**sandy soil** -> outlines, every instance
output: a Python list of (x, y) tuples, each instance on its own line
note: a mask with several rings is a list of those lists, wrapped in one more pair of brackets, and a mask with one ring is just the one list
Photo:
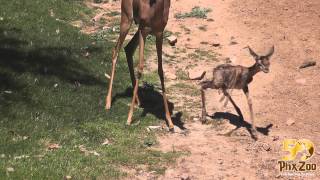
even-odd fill
[[(259, 140), (253, 141), (247, 128), (250, 124), (249, 113), (246, 99), (242, 92), (234, 90), (231, 95), (242, 111), (246, 122), (239, 122), (237, 114), (230, 104), (225, 109), (219, 101), (220, 96), (215, 89), (207, 92), (209, 115), (218, 112), (224, 114), (220, 120), (214, 119), (212, 124), (203, 125), (199, 122), (200, 106), (200, 97), (193, 97), (187, 96), (180, 92), (170, 92), (169, 96), (173, 102), (178, 102), (190, 115), (185, 125), (189, 132), (187, 135), (178, 133), (162, 135), (158, 138), (160, 145), (155, 148), (165, 151), (186, 151), (190, 154), (181, 158), (176, 163), (169, 166), (165, 174), (159, 178), (151, 175), (132, 174), (131, 178), (138, 179), (268, 179), (320, 179), (319, 169), (312, 177), (291, 177), (279, 175), (278, 161), (286, 153), (281, 151), (282, 140), (286, 138), (301, 139), (305, 138), (313, 141), (317, 151), (310, 162), (320, 164), (320, 151), (316, 148), (320, 147), (320, 125), (319, 121), (320, 111), (320, 65), (304, 69), (297, 68), (306, 60), (312, 59), (320, 63), (320, 11), (320, 1), (316, 0), (301, 1), (297, 0), (172, 0), (170, 19), (166, 29), (178, 35), (178, 42), (175, 47), (165, 46), (164, 51), (167, 61), (164, 66), (167, 74), (174, 74), (178, 68), (210, 71), (210, 70), (228, 59), (233, 64), (249, 66), (255, 62), (244, 47), (249, 45), (259, 54), (263, 54), (274, 44), (275, 52), (271, 60), (271, 72), (267, 74), (261, 72), (256, 75), (249, 88), (253, 101), (254, 113), (259, 131)], [(180, 20), (173, 17), (177, 13), (190, 12), (194, 6), (206, 7), (212, 9), (207, 19), (188, 18)], [(207, 56), (201, 60), (190, 58), (196, 50), (214, 53), (215, 57)], [(148, 68), (150, 72), (154, 69), (155, 57), (149, 57)], [(191, 81), (167, 80), (168, 86), (177, 83), (189, 83)], [(293, 125), (288, 125), (286, 121), (294, 121)], [(115, 2), (114, 6), (115, 10), (119, 5)], [(217, 47), (212, 46), (213, 43), (221, 45)], [(191, 82), (196, 86), (198, 82)], [(226, 137), (227, 132), (232, 132)]]
[[(257, 126), (267, 134), (259, 133), (259, 141), (253, 141), (250, 137), (248, 131), (240, 124), (234, 123), (237, 119), (232, 117), (218, 125), (212, 126), (203, 126), (197, 121), (188, 123), (187, 128), (192, 132), (187, 136), (174, 134), (159, 138), (160, 142), (160, 149), (169, 151), (172, 147), (190, 152), (190, 156), (181, 158), (178, 163), (168, 170), (162, 179), (179, 179), (188, 177), (192, 179), (270, 179), (281, 178), (286, 179), (291, 177), (279, 176), (277, 162), (284, 153), (281, 150), (281, 141), (286, 138), (307, 138), (313, 141), (316, 147), (319, 147), (320, 133), (318, 119), (320, 112), (320, 95), (319, 66), (301, 70), (297, 68), (304, 60), (313, 59), (319, 63), (320, 13), (316, 11), (320, 6), (320, 2), (315, 0), (306, 1), (276, 0), (219, 0), (215, 1), (207, 0), (196, 1), (188, 0), (173, 1), (172, 13), (189, 11), (193, 6), (209, 7), (213, 10), (209, 17), (215, 20), (211, 23), (205, 20), (189, 19), (178, 21), (171, 17), (168, 27), (169, 31), (178, 32), (180, 24), (187, 24), (191, 30), (191, 34), (183, 34), (179, 36), (179, 42), (177, 46), (187, 46), (186, 42), (192, 46), (207, 49), (212, 49), (221, 55), (221, 61), (226, 57), (230, 57), (232, 63), (248, 66), (254, 62), (245, 48), (248, 44), (259, 53), (265, 53), (273, 44), (276, 50), (271, 62), (271, 70), (270, 74), (258, 73), (250, 86), (250, 91), (253, 101)], [(250, 123), (247, 104), (245, 97), (241, 92), (233, 91), (233, 97), (242, 111), (246, 120)], [(212, 99), (209, 104), (212, 113), (219, 111), (231, 111), (235, 116), (236, 114), (232, 107), (222, 110), (216, 90), (207, 95)], [(196, 66), (205, 69), (214, 67), (217, 63), (209, 61)], [(228, 137), (219, 135), (233, 129), (241, 126)], [(207, 31), (203, 32), (197, 28), (203, 24), (207, 25)], [(319, 153), (313, 157), (313, 162), (319, 163)], [(209, 45), (213, 43), (218, 43), (222, 46), (218, 49)], [(286, 122), (290, 119), (294, 120), (295, 124), (288, 126)], [(319, 170), (314, 177), (309, 177), (304, 179), (318, 179)], [(231, 36), (238, 44), (231, 45)], [(208, 45), (203, 45), (200, 41), (209, 41)], [(300, 179), (302, 177), (292, 177)]]

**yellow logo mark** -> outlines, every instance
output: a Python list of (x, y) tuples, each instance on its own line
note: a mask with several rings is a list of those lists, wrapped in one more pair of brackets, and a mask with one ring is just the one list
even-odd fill
[(283, 151), (287, 151), (290, 153), (282, 158), (283, 161), (290, 161), (295, 160), (298, 153), (303, 153), (302, 157), (299, 159), (302, 161), (306, 161), (310, 159), (313, 156), (314, 152), (314, 146), (313, 142), (307, 139), (299, 139), (301, 140), (293, 139), (286, 139), (283, 141), (283, 145), (282, 149)]

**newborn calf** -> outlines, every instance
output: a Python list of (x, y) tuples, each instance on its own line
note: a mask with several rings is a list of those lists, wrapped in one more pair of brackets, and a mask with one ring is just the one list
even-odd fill
[(201, 83), (202, 111), (202, 117), (201, 119), (202, 123), (206, 123), (206, 115), (207, 115), (206, 111), (205, 100), (206, 100), (205, 95), (205, 89), (211, 88), (212, 89), (221, 89), (226, 97), (231, 101), (233, 105), (235, 105), (231, 97), (227, 91), (229, 89), (242, 89), (247, 98), (249, 108), (250, 112), (250, 116), (252, 124), (252, 130), (255, 131), (254, 119), (252, 107), (252, 102), (250, 98), (249, 93), (248, 84), (252, 82), (254, 75), (261, 71), (268, 73), (270, 64), (270, 58), (274, 52), (274, 47), (272, 47), (266, 55), (262, 56), (257, 55), (248, 45), (249, 52), (253, 56), (255, 60), (255, 64), (250, 67), (246, 67), (238, 65), (234, 66), (227, 64), (220, 65), (216, 67), (213, 71), (213, 79), (209, 81), (202, 81)]

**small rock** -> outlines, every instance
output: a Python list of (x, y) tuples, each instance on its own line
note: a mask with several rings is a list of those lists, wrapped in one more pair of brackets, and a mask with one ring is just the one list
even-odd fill
[(268, 145), (270, 144), (264, 143), (262, 146), (265, 151), (270, 151), (271, 149), (272, 148)]
[(172, 35), (172, 36), (167, 37), (167, 39), (168, 41), (171, 46), (175, 46), (175, 45), (177, 42), (177, 37)]
[(55, 85), (54, 83), (54, 88), (57, 88), (58, 86), (57, 82)]
[(5, 158), (6, 157), (5, 154), (1, 154), (0, 157), (1, 158)]
[(231, 45), (235, 45), (239, 43), (235, 41), (231, 41), (230, 44)]
[(223, 160), (222, 159), (219, 159), (217, 160), (218, 164), (221, 164), (219, 165), (223, 164)]
[(191, 180), (191, 179), (188, 174), (182, 174), (180, 178), (182, 179), (180, 180)]
[(157, 130), (161, 130), (162, 128), (162, 126), (148, 126), (147, 129), (148, 132)]
[(230, 45), (235, 45), (239, 43), (234, 39), (236, 38), (232, 36), (230, 39), (232, 39), (230, 41)]
[(193, 120), (195, 121), (199, 121), (200, 119), (196, 117), (194, 117)]
[(6, 172), (14, 172), (14, 168), (10, 167), (9, 167), (5, 169), (8, 171)]
[(200, 69), (192, 69), (188, 70), (188, 75), (190, 79), (199, 79), (203, 78), (204, 74), (205, 76), (205, 71)]
[(161, 129), (161, 126), (148, 126), (149, 129)]
[(296, 122), (294, 120), (290, 118), (290, 119), (287, 120), (286, 123), (289, 127), (290, 126), (294, 124)]
[(315, 66), (316, 65), (316, 61), (312, 60), (308, 60), (304, 62), (303, 62), (301, 66), (299, 67), (300, 69), (305, 68), (312, 66)]
[(274, 138), (271, 140), (275, 141), (279, 140), (279, 136), (275, 136), (271, 137)]
[(294, 80), (296, 81), (296, 83), (304, 85), (305, 83), (306, 85), (306, 79), (304, 78), (300, 78), (302, 79), (298, 79)]
[(229, 57), (225, 57), (227, 58), (224, 58), (225, 63), (227, 64), (232, 63), (231, 58)]
[(220, 45), (221, 44), (217, 42), (213, 42), (212, 45), (214, 47), (219, 47)]

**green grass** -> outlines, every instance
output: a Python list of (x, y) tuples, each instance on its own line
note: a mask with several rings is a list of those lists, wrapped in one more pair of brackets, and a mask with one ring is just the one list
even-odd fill
[(176, 71), (176, 75), (179, 80), (188, 80), (189, 79), (188, 76), (187, 72), (181, 69), (179, 69)]
[[(125, 126), (128, 109), (127, 105), (131, 99), (126, 91), (131, 84), (124, 56), (121, 52), (118, 62), (113, 94), (115, 98), (111, 110), (107, 112), (104, 109), (104, 101), (106, 93), (107, 82), (103, 73), (110, 72), (111, 62), (111, 50), (115, 44), (107, 40), (113, 35), (105, 32), (105, 37), (84, 35), (76, 28), (70, 25), (70, 22), (80, 19), (84, 21), (92, 16), (92, 10), (85, 8), (81, 1), (51, 0), (13, 0), (2, 2), (0, 8), (0, 148), (0, 179), (61, 179), (65, 176), (69, 175), (76, 179), (116, 179), (126, 175), (120, 167), (136, 168), (139, 164), (147, 165), (148, 169), (155, 170), (159, 169), (158, 173), (163, 173), (167, 163), (171, 163), (178, 153), (163, 153), (152, 150), (145, 146), (145, 141), (155, 139), (155, 135), (146, 131), (145, 126), (157, 123), (158, 119), (152, 114), (141, 117), (141, 109), (136, 110), (134, 118), (140, 121), (138, 125), (129, 127)], [(79, 145), (84, 145), (87, 149), (97, 151), (101, 156), (85, 155), (79, 149)], [(60, 149), (49, 151), (46, 146), (51, 143), (57, 143), (61, 145)], [(107, 146), (100, 145), (106, 137), (113, 143)], [(14, 172), (9, 172), (7, 168), (13, 168)], [(89, 57), (85, 56), (89, 51)]]
[(178, 19), (190, 18), (191, 17), (196, 18), (205, 19), (207, 18), (207, 14), (212, 11), (210, 8), (202, 8), (198, 6), (197, 6), (193, 8), (192, 8), (191, 12), (183, 13), (179, 13), (175, 14), (175, 18)]
[(199, 96), (200, 94), (200, 90), (196, 87), (190, 84), (186, 84), (186, 83), (179, 82), (179, 83), (173, 85), (171, 88), (175, 88), (176, 90), (181, 92), (186, 95), (195, 96)]
[(192, 53), (188, 54), (188, 58), (195, 60), (196, 62), (200, 60), (217, 61), (217, 56), (215, 52), (211, 51), (204, 50), (198, 49), (197, 49)]

